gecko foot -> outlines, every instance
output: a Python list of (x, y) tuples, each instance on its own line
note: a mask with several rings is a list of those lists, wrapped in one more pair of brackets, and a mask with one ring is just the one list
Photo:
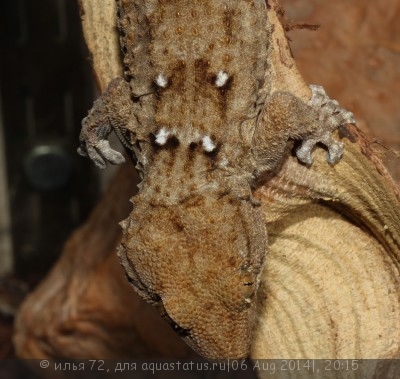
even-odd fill
[(95, 164), (95, 165), (101, 169), (105, 168), (108, 162), (112, 164), (120, 164), (126, 161), (125, 160), (124, 156), (119, 152), (111, 148), (108, 140), (106, 139), (111, 130), (107, 124), (101, 124), (97, 127), (93, 127), (93, 123), (89, 123), (90, 115), (82, 120), (82, 128), (80, 136), (80, 146), (77, 151), (81, 156), (88, 156)]
[(310, 85), (312, 96), (308, 104), (315, 110), (317, 117), (317, 121), (321, 127), (314, 133), (304, 139), (302, 144), (296, 151), (296, 155), (299, 160), (307, 165), (312, 165), (312, 151), (316, 144), (321, 143), (326, 146), (328, 150), (327, 159), (328, 163), (333, 164), (337, 163), (343, 155), (344, 147), (343, 143), (334, 139), (331, 133), (340, 126), (348, 123), (352, 124), (356, 123), (353, 113), (341, 107), (337, 101), (329, 98), (321, 86), (314, 85)]
[(332, 136), (331, 132), (327, 132), (322, 136), (318, 138), (311, 138), (304, 140), (302, 144), (296, 151), (296, 155), (299, 160), (303, 163), (307, 165), (311, 165), (313, 163), (312, 154), (313, 149), (317, 143), (322, 143), (328, 148), (327, 159), (328, 163), (333, 164), (337, 163), (343, 156), (344, 146), (342, 142), (335, 141)]

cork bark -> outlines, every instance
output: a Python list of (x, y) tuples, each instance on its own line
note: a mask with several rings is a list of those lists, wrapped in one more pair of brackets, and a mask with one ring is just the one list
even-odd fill
[[(327, 165), (324, 150), (318, 148), (314, 154), (315, 162), (310, 169), (300, 165), (288, 150), (286, 159), (273, 178), (253, 194), (261, 200), (269, 235), (269, 252), (260, 290), (258, 320), (251, 354), (252, 358), (397, 358), (400, 354), (400, 217), (399, 194), (396, 186), (368, 140), (359, 129), (349, 126), (339, 131), (345, 145), (345, 153), (341, 162), (333, 167)], [(142, 303), (125, 282), (114, 251), (120, 237), (117, 224), (130, 210), (129, 197), (133, 195), (134, 175), (129, 165), (123, 165), (110, 189), (85, 226), (74, 234), (67, 243), (62, 257), (50, 275), (27, 300), (22, 308), (17, 322), (15, 342), (19, 356), (33, 358), (47, 356), (110, 358), (120, 356), (186, 356), (190, 353), (177, 337), (164, 330), (164, 323), (147, 304)], [(81, 0), (83, 28), (99, 89), (104, 90), (108, 82), (121, 73), (119, 46), (115, 26), (115, 1), (102, 0), (102, 7), (97, 0)], [(277, 14), (276, 2), (269, 0), (269, 19), (273, 26), (273, 45), (274, 89), (289, 90), (305, 100), (309, 97), (309, 91), (293, 59)], [(149, 329), (162, 330), (158, 335), (137, 337), (145, 323)], [(118, 309), (119, 318), (111, 317)], [(104, 280), (112, 289), (101, 285)], [(48, 321), (42, 327), (43, 317)]]

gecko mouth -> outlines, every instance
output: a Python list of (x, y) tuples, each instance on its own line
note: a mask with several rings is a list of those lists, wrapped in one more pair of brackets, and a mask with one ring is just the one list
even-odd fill
[(160, 313), (161, 317), (165, 320), (180, 337), (184, 338), (190, 336), (191, 332), (191, 328), (184, 328), (180, 326), (169, 316), (161, 302), (158, 306)]
[(170, 324), (173, 329), (180, 337), (184, 338), (190, 336), (191, 332), (191, 330), (190, 329), (186, 329), (181, 327), (177, 324), (173, 322)]

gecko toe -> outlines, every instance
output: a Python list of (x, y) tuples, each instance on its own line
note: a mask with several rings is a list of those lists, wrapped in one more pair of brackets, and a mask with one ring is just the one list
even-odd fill
[(108, 140), (103, 139), (94, 144), (92, 144), (87, 141), (81, 144), (81, 145), (77, 150), (78, 154), (82, 156), (88, 156), (95, 164), (98, 168), (104, 169), (108, 162), (115, 165), (120, 164), (125, 162), (125, 158), (121, 153), (117, 151), (112, 149), (110, 145)]
[(81, 146), (82, 147), (78, 147), (77, 152), (80, 156), (87, 157), (88, 155), (85, 148)]
[(96, 148), (105, 159), (107, 161), (113, 164), (120, 164), (126, 161), (125, 160), (125, 159), (121, 153), (117, 151), (112, 149), (110, 145), (108, 140), (101, 140), (96, 144)]
[(344, 149), (344, 144), (341, 142), (336, 142), (328, 146), (328, 150), (327, 159), (328, 163), (334, 164), (338, 162), (339, 162), (343, 155)]
[(106, 163), (102, 156), (100, 155), (94, 147), (89, 145), (88, 147), (87, 145), (87, 150), (89, 158), (93, 161), (98, 168), (103, 169), (106, 167)]
[(310, 165), (313, 163), (312, 155), (312, 151), (317, 142), (312, 139), (307, 139), (309, 140), (304, 140), (301, 145), (296, 151), (296, 155), (299, 161), (303, 163), (303, 164)]
[[(317, 131), (311, 139), (316, 143), (321, 143), (326, 146), (328, 150), (327, 159), (328, 163), (333, 164), (339, 162), (343, 155), (344, 147), (343, 143), (335, 140), (332, 133), (335, 130), (340, 126), (347, 124), (355, 124), (356, 122), (353, 113), (341, 107), (339, 103), (334, 99), (330, 99), (321, 86), (310, 85), (312, 96), (308, 104), (317, 112), (317, 121), (320, 125), (317, 129)], [(305, 142), (303, 142), (302, 149)]]
[(296, 152), (296, 155), (299, 161), (303, 163), (303, 164), (310, 165), (313, 163), (312, 154), (311, 156), (311, 151), (309, 150), (299, 148)]

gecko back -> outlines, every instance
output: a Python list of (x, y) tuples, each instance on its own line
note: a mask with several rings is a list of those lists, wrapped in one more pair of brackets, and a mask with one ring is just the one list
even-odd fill
[[(256, 15), (265, 8), (264, 2), (244, 1), (203, 1), (199, 2), (175, 1), (144, 2), (135, 7), (131, 1), (126, 8), (121, 0), (120, 6), (122, 37), (126, 79), (130, 84), (131, 92), (142, 106), (137, 115), (140, 126), (141, 146), (145, 145), (146, 153), (144, 159), (139, 158), (144, 174), (140, 192), (134, 199), (134, 211), (123, 224), (124, 236), (119, 252), (120, 258), (134, 288), (143, 298), (159, 307), (162, 315), (194, 349), (209, 359), (243, 358), (248, 355), (255, 318), (256, 291), (266, 250), (266, 235), (262, 219), (251, 199), (251, 190), (248, 182), (239, 176), (241, 163), (247, 153), (241, 138), (243, 122), (257, 117), (257, 97), (263, 83), (266, 66), (267, 39), (266, 20)], [(140, 19), (134, 36), (138, 42), (134, 47), (129, 44), (132, 19)], [(245, 30), (257, 31), (253, 35)]]

